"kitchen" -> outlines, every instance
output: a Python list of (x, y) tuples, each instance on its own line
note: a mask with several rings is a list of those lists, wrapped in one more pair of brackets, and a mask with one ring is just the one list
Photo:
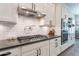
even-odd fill
[(75, 43), (75, 22), (74, 18), (75, 19), (74, 15), (68, 7), (67, 4), (63, 3), (0, 3), (0, 9), (1, 7), (0, 12), (0, 56), (60, 56), (60, 54), (61, 54), (70, 47), (74, 45)]

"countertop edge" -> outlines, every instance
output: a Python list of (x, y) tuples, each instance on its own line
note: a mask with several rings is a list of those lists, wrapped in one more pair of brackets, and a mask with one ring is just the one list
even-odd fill
[(62, 37), (60, 36), (56, 36), (46, 39), (34, 42), (32, 42), (21, 44), (13, 46), (6, 47), (2, 48), (0, 48), (0, 51), (9, 49), (18, 47), (26, 45), (28, 45), (40, 42), (53, 39), (55, 38)]

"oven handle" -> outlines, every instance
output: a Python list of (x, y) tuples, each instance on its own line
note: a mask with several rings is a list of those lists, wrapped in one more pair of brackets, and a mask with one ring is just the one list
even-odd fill
[(7, 56), (11, 54), (11, 52), (5, 52), (7, 53), (0, 54), (0, 56)]

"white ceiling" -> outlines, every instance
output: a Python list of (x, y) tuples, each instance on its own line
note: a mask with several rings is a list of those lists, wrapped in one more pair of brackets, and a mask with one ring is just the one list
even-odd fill
[(66, 3), (66, 4), (71, 12), (75, 15), (79, 15), (79, 3)]

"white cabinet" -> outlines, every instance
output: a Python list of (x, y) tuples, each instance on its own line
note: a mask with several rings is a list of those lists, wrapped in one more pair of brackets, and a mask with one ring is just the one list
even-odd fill
[(61, 35), (61, 10), (62, 12), (61, 8), (62, 10), (62, 5), (57, 3), (56, 5), (55, 3), (55, 32), (56, 30), (55, 34), (57, 35)]
[(22, 56), (37, 56), (37, 50), (35, 49), (33, 50), (29, 50), (29, 51), (22, 54)]
[(29, 45), (22, 46), (22, 55), (25, 56), (48, 56), (49, 54), (49, 41), (43, 41), (45, 42), (41, 42)]
[(21, 51), (20, 47), (16, 47), (18, 48), (14, 48), (6, 50), (0, 51), (0, 55), (11, 56), (21, 56)]
[(57, 38), (50, 40), (50, 56), (56, 56), (61, 53), (61, 38)]
[(61, 13), (62, 9), (61, 11), (62, 7), (62, 5), (60, 4), (55, 4), (56, 6), (55, 5), (56, 10), (55, 8), (56, 12), (55, 10), (56, 16), (55, 15), (56, 19), (56, 23), (55, 26), (60, 27), (61, 27), (61, 15), (62, 17)]
[(40, 52), (39, 56), (49, 56), (49, 46), (42, 46), (44, 47), (40, 47)]
[(56, 56), (55, 51), (55, 39), (51, 39), (50, 42), (50, 47), (49, 45), (50, 51), (49, 50), (50, 56)]
[(17, 15), (17, 3), (0, 3), (0, 21), (5, 21), (12, 22), (16, 22), (17, 20), (16, 21)]
[(55, 54), (58, 55), (61, 53), (61, 38), (56, 38), (55, 41)]
[(49, 25), (49, 24), (51, 20), (53, 26), (55, 22), (54, 23), (55, 15), (55, 4), (49, 3), (35, 3), (35, 10), (41, 12), (41, 13), (45, 13), (46, 15), (46, 17), (42, 19), (44, 19), (44, 24)]
[(61, 46), (61, 52), (62, 52), (68, 48), (70, 43), (68, 41), (62, 45)]
[(62, 52), (74, 44), (75, 44), (75, 34), (73, 32), (72, 34), (68, 34), (68, 41), (61, 46), (61, 52)]
[(75, 43), (75, 37), (74, 33), (68, 35), (68, 40), (70, 44), (71, 45)]

